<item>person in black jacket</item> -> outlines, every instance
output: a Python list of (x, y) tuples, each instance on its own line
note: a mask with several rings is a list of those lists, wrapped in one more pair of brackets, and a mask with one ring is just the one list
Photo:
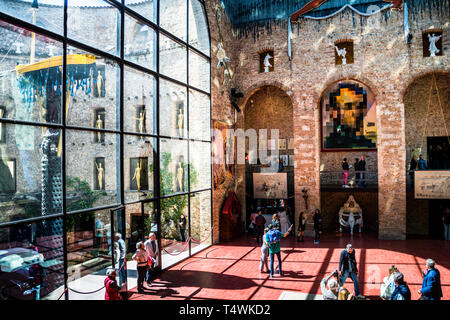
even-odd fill
[(346, 158), (344, 158), (342, 163), (343, 175), (343, 187), (349, 188), (348, 187), (348, 179), (349, 169), (349, 165)]
[(349, 276), (353, 280), (354, 286), (354, 293), (357, 298), (364, 298), (361, 294), (360, 296), (358, 277), (357, 278), (358, 272), (357, 265), (355, 255), (355, 251), (352, 244), (347, 244), (346, 248), (341, 253), (339, 263), (339, 283), (340, 287), (343, 287), (346, 280)]
[(407, 284), (404, 280), (404, 277), (402, 273), (398, 272), (394, 273), (394, 278), (395, 288), (391, 296), (390, 300), (411, 300), (411, 293), (409, 288)]
[(365, 168), (366, 164), (365, 157), (363, 156), (361, 156), (359, 161), (358, 164), (358, 171), (363, 171), (361, 172), (360, 173), (359, 186), (362, 187), (366, 186), (365, 185), (365, 175), (364, 171), (367, 169)]
[(322, 232), (322, 216), (319, 209), (316, 209), (313, 216), (314, 228), (314, 244), (319, 244), (320, 235)]

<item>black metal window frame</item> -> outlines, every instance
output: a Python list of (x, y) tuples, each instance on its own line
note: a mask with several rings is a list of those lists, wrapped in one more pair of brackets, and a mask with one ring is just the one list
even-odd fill
[[(102, 129), (70, 125), (66, 124), (66, 99), (62, 98), (60, 123), (47, 123), (1, 118), (0, 122), (7, 124), (52, 128), (61, 130), (62, 142), (61, 166), (62, 176), (62, 213), (23, 219), (4, 223), (0, 223), (0, 229), (5, 228), (61, 218), (63, 223), (64, 288), (67, 289), (68, 270), (66, 216), (106, 210), (110, 210), (112, 219), (114, 211), (119, 211), (121, 216), (121, 228), (125, 231), (125, 223), (126, 205), (141, 203), (141, 209), (147, 203), (153, 203), (153, 207), (156, 213), (157, 233), (157, 238), (161, 249), (161, 223), (160, 200), (168, 198), (182, 196), (188, 196), (188, 210), (189, 238), (191, 234), (191, 212), (190, 195), (197, 194), (210, 191), (210, 210), (211, 232), (209, 238), (211, 247), (215, 233), (212, 229), (213, 216), (212, 183), (213, 167), (211, 163), (209, 188), (191, 191), (190, 178), (190, 142), (201, 142), (210, 144), (210, 155), (212, 155), (212, 144), (211, 133), (209, 140), (190, 138), (189, 127), (189, 121), (190, 107), (189, 102), (190, 90), (204, 95), (209, 98), (209, 114), (210, 118), (212, 109), (211, 100), (211, 41), (209, 23), (204, 0), (192, 0), (197, 1), (201, 4), (206, 25), (209, 49), (209, 56), (189, 43), (189, 6), (190, 0), (186, 0), (186, 37), (185, 41), (160, 26), (160, 0), (156, 0), (156, 23), (131, 9), (125, 4), (125, 0), (101, 0), (119, 10), (120, 18), (120, 42), (119, 55), (111, 54), (79, 41), (67, 37), (68, 0), (64, 0), (63, 20), (63, 35), (54, 32), (2, 12), (0, 12), (0, 20), (18, 27), (26, 29), (62, 43), (63, 53), (62, 91), (61, 96), (65, 97), (66, 92), (67, 48), (71, 46), (116, 62), (120, 70), (119, 93), (120, 99), (119, 103), (120, 121), (118, 130)], [(75, 211), (67, 212), (66, 195), (66, 130), (74, 130), (86, 132), (98, 132), (115, 134), (120, 136), (120, 178), (120, 186), (115, 187), (120, 190), (120, 202), (113, 204)], [(124, 191), (124, 136), (145, 136), (151, 138), (155, 141), (153, 163), (155, 168), (153, 178), (154, 198), (129, 202), (125, 202)], [(154, 108), (156, 115), (154, 126), (155, 130), (151, 133), (141, 133), (125, 131), (123, 123), (124, 115), (124, 77), (125, 67), (144, 73), (153, 77), (156, 82), (156, 109)], [(186, 141), (188, 158), (187, 191), (161, 196), (160, 191), (160, 143), (161, 139)], [(165, 80), (173, 84), (186, 88), (187, 122), (187, 137), (176, 137), (160, 135), (160, 79)], [(139, 22), (148, 26), (155, 32), (156, 38), (153, 38), (156, 57), (156, 65), (154, 70), (125, 59), (124, 55), (125, 35), (125, 14)], [(159, 42), (160, 34), (183, 46), (186, 51), (186, 83), (160, 73), (160, 53)], [(189, 84), (189, 57), (190, 51), (209, 62), (209, 92)], [(180, 259), (177, 264), (193, 255), (189, 244), (189, 254), (187, 258)], [(69, 300), (68, 289), (64, 299)], [(111, 235), (113, 235), (113, 219), (111, 225)], [(211, 131), (211, 119), (208, 127)], [(142, 217), (144, 213), (142, 209)]]

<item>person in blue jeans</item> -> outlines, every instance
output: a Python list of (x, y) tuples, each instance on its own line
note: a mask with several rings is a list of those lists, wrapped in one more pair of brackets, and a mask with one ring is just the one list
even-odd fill
[(439, 270), (435, 268), (435, 261), (431, 259), (426, 259), (427, 272), (425, 273), (422, 272), (423, 278), (422, 288), (418, 292), (422, 300), (440, 300), (443, 295), (442, 292), (440, 277), (440, 273)]
[(280, 248), (280, 241), (281, 237), (286, 237), (290, 232), (292, 228), (292, 224), (289, 228), (286, 233), (281, 233), (278, 229), (274, 229), (272, 225), (268, 225), (269, 230), (266, 235), (266, 241), (268, 245), (269, 249), (270, 259), (270, 278), (273, 278), (273, 276), (275, 254), (278, 258), (279, 273), (281, 277), (283, 275), (282, 268), (282, 264)]
[(340, 287), (343, 287), (346, 280), (349, 276), (353, 280), (354, 286), (354, 293), (357, 298), (364, 298), (360, 293), (359, 288), (357, 263), (355, 257), (355, 251), (352, 244), (347, 244), (346, 248), (342, 251), (340, 256), (338, 273), (339, 277), (339, 283)]

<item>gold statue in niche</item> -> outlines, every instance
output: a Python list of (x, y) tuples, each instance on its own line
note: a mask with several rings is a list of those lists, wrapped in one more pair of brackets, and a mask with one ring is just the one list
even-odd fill
[[(99, 129), (103, 129), (103, 119), (102, 121), (101, 116), (102, 115), (98, 114), (98, 117), (96, 121), (95, 128)], [(101, 133), (99, 130), (97, 133), (97, 142), (101, 142)]]
[(179, 136), (183, 136), (184, 119), (183, 108), (181, 108), (183, 107), (179, 108), (179, 114), (177, 116), (177, 125)]
[[(141, 111), (139, 116), (137, 119), (135, 116), (135, 118), (138, 122), (138, 127), (139, 133), (144, 133), (144, 128), (145, 112), (143, 111)], [(142, 135), (141, 137), (140, 135), (140, 139), (143, 139)]]
[(98, 97), (101, 97), (102, 95), (102, 90), (103, 78), (101, 74), (101, 72), (102, 71), (98, 70), (97, 83)]
[(177, 182), (178, 191), (184, 191), (183, 184), (184, 170), (183, 166), (181, 162), (179, 162), (178, 165), (176, 172), (176, 176)]
[(136, 180), (137, 190), (141, 190), (141, 177), (142, 163), (142, 159), (140, 159), (134, 172), (134, 176), (133, 176), (132, 180)]
[(100, 190), (103, 190), (103, 183), (104, 173), (104, 169), (101, 162), (98, 162), (98, 164), (95, 160), (95, 164), (97, 169), (97, 173), (98, 185)]

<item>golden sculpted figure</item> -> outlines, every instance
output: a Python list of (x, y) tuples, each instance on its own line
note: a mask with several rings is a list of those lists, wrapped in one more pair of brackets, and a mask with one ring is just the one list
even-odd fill
[(185, 190), (184, 189), (183, 186), (183, 182), (184, 170), (181, 162), (179, 162), (177, 169), (176, 175), (177, 181), (178, 190), (181, 191)]
[(177, 126), (179, 134), (179, 136), (183, 136), (184, 117), (183, 113), (183, 109), (180, 108), (179, 110), (179, 114), (177, 116)]
[[(101, 118), (101, 115), (99, 114), (97, 119), (96, 122), (95, 127), (99, 129), (103, 129), (103, 122)], [(101, 131), (97, 132), (97, 141), (100, 142), (101, 142), (101, 132), (99, 132)]]
[(103, 78), (101, 74), (100, 70), (98, 70), (97, 83), (98, 97), (101, 97), (101, 92), (102, 92), (101, 90), (103, 82)]
[(100, 190), (103, 190), (103, 184), (104, 172), (104, 168), (102, 168), (102, 164), (100, 161), (99, 163), (95, 162), (95, 163), (97, 170), (98, 185)]
[[(140, 115), (138, 118), (134, 118), (138, 121), (138, 129), (140, 133), (144, 133), (144, 126), (145, 114), (143, 110), (142, 112), (141, 110)], [(140, 138), (141, 139), (143, 139), (142, 135)]]
[(133, 176), (132, 180), (136, 180), (137, 188), (139, 190), (141, 190), (141, 176), (142, 164), (142, 160), (139, 160), (138, 164), (137, 162), (137, 166), (134, 172), (134, 176)]

